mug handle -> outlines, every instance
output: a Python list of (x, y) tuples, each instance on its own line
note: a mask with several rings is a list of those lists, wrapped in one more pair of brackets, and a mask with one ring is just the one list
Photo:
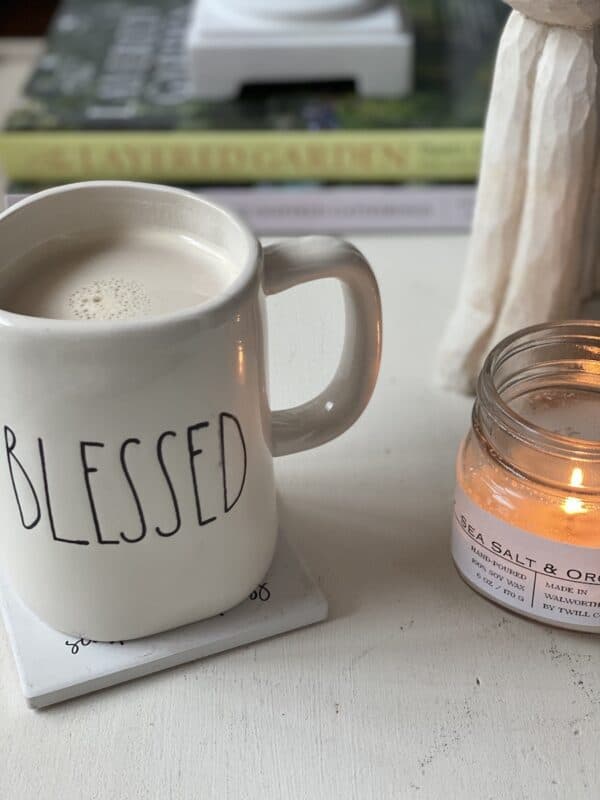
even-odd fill
[(309, 401), (293, 408), (272, 412), (272, 451), (274, 456), (281, 456), (316, 447), (340, 435), (354, 423), (366, 406), (374, 390), (380, 364), (382, 340), (382, 320), (380, 296), (376, 280), (368, 262), (358, 249), (346, 241), (327, 236), (307, 236), (270, 245), (264, 248), (263, 288), (266, 295), (276, 294), (297, 285), (322, 278), (336, 278), (342, 283), (345, 308), (345, 338), (340, 362), (334, 377), (324, 391)]

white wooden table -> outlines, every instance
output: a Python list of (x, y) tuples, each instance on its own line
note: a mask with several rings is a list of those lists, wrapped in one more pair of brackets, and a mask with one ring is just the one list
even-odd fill
[[(538, 626), (491, 605), (470, 591), (456, 576), (448, 552), (456, 448), (469, 422), (470, 401), (434, 390), (430, 384), (431, 360), (455, 296), (466, 245), (464, 237), (357, 237), (353, 239), (372, 260), (382, 291), (384, 311), (384, 355), (380, 381), (370, 407), (349, 434), (317, 450), (277, 461), (282, 524), (330, 599), (331, 617), (327, 623), (35, 713), (25, 708), (3, 628), (0, 624), (0, 800), (302, 800), (430, 800), (575, 800), (599, 797), (600, 779), (596, 737), (600, 726), (600, 681), (597, 639)], [(318, 390), (332, 373), (341, 342), (341, 299), (335, 286), (324, 282), (270, 299), (273, 405), (290, 404)], [(0, 119), (9, 107), (41, 46), (37, 40), (0, 41)]]
[[(0, 630), (0, 798), (4, 800), (183, 800), (201, 798), (245, 800), (448, 798), (497, 800), (597, 798), (600, 788), (597, 736), (600, 722), (598, 639), (539, 626), (493, 606), (468, 589), (455, 574), (448, 551), (456, 447), (468, 424), (471, 401), (434, 390), (430, 384), (431, 360), (456, 292), (466, 241), (461, 237), (354, 238), (372, 261), (381, 287), (384, 311), (384, 355), (380, 380), (371, 405), (349, 434), (317, 450), (277, 461), (282, 524), (331, 601), (329, 622), (35, 713), (24, 706), (4, 631)], [(341, 342), (341, 300), (337, 287), (328, 282), (303, 287), (270, 300), (273, 405), (293, 403), (319, 389), (333, 370)]]

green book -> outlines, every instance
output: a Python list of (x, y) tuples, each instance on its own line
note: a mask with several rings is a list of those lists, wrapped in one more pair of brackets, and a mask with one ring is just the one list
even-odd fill
[(87, 0), (63, 0), (48, 31), (46, 48), (0, 136), (0, 160), (12, 180), (37, 183), (96, 178), (128, 178), (190, 183), (231, 183), (312, 180), (341, 182), (472, 181), (477, 175), (484, 118), (497, 43), (508, 10), (500, 0), (403, 0), (416, 36), (415, 91), (403, 99), (363, 99), (346, 84), (246, 87), (237, 100), (203, 102), (195, 98), (186, 74), (183, 40), (191, 5), (190, 0), (115, 0), (92, 3)]

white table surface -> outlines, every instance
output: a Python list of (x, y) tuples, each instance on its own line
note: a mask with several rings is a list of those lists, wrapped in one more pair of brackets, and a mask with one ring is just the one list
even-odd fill
[[(471, 401), (437, 391), (430, 386), (431, 360), (455, 295), (466, 244), (464, 237), (355, 237), (354, 241), (371, 259), (381, 287), (384, 312), (384, 354), (379, 384), (368, 410), (349, 433), (320, 449), (277, 461), (282, 524), (331, 601), (329, 622), (35, 713), (25, 707), (3, 629), (0, 634), (0, 798), (8, 800), (183, 800), (207, 797), (246, 800), (448, 798), (493, 800), (597, 798), (600, 785), (597, 736), (600, 719), (600, 682), (597, 639), (537, 625), (489, 604), (459, 581), (448, 552), (455, 451), (468, 423)], [(294, 403), (320, 388), (333, 370), (341, 342), (342, 308), (338, 287), (325, 281), (270, 299), (273, 404)]]

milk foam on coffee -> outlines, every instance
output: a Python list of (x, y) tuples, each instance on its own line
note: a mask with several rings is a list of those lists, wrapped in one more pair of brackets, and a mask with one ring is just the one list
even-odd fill
[(140, 227), (66, 236), (58, 236), (34, 248), (14, 262), (0, 269), (0, 308), (23, 315), (66, 320), (130, 320), (167, 313), (200, 305), (221, 292), (235, 277), (235, 268), (223, 255), (203, 242), (186, 235), (156, 227)]

